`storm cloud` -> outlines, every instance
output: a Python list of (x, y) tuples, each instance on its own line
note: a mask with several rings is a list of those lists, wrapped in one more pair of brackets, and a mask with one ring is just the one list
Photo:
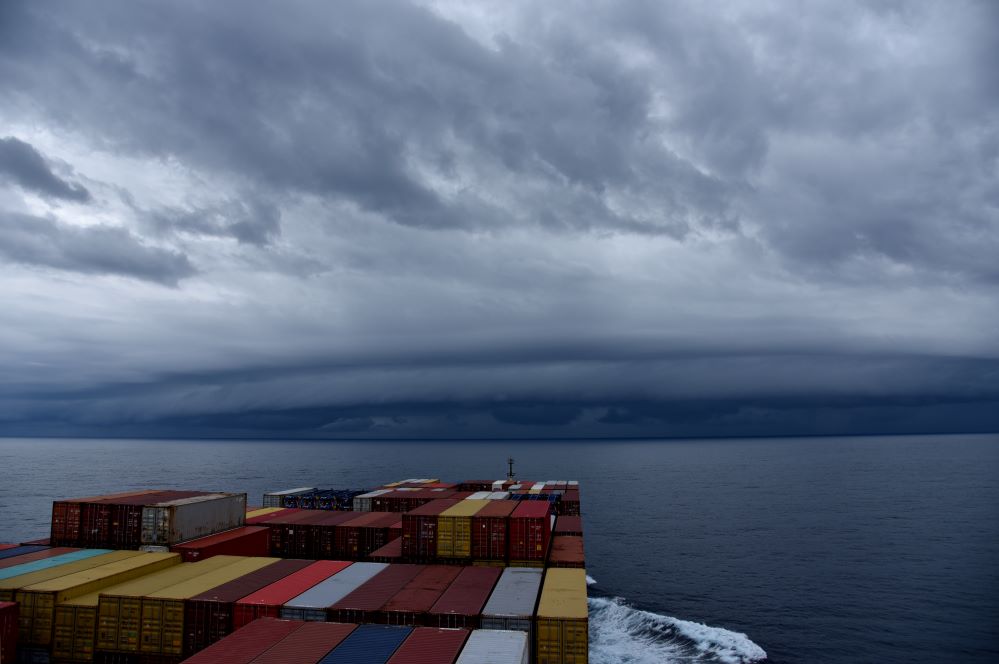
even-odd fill
[(744, 435), (999, 429), (999, 83), (999, 9), (987, 2), (598, 2), (533, 3), (369, 0), (353, 2), (4, 3), (0, 10), (0, 125), (0, 368), (0, 434), (405, 437)]

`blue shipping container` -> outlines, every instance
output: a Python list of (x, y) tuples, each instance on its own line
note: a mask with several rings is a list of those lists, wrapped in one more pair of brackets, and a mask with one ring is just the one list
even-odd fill
[(50, 547), (42, 545), (22, 545), (11, 549), (0, 550), (0, 559), (4, 559), (20, 555), (22, 555), (50, 548)]
[(358, 627), (337, 647), (320, 660), (319, 664), (385, 664), (411, 632), (413, 628), (407, 627), (366, 624)]

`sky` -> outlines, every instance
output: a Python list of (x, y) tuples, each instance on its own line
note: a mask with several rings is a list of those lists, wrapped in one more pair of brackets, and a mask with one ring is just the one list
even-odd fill
[(0, 435), (370, 438), (730, 436), (999, 431), (999, 4), (987, 0), (905, 1), (415, 1), (5, 1), (0, 4)]

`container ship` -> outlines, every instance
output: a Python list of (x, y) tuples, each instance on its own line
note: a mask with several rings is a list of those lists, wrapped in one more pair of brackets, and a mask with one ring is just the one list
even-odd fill
[(260, 506), (247, 507), (247, 494), (152, 489), (55, 501), (48, 539), (0, 546), (0, 664), (337, 664), (585, 664), (588, 660), (588, 614), (579, 485), (576, 481), (517, 482), (511, 470), (506, 479), (444, 482), (437, 478), (406, 479), (363, 490), (302, 487), (263, 494)]

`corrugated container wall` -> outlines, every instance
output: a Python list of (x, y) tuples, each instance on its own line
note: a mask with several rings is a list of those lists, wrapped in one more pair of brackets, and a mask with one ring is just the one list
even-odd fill
[(246, 505), (246, 494), (220, 494), (174, 500), (145, 506), (142, 511), (142, 544), (167, 546), (243, 526), (245, 521)]
[(411, 632), (412, 628), (404, 627), (377, 625), (360, 625), (348, 637), (320, 661), (320, 664), (385, 664)]
[[(83, 560), (111, 552), (107, 549), (89, 549), (81, 550), (57, 548), (44, 552), (38, 552), (39, 554), (54, 551), (69, 551), (49, 557), (42, 558), (0, 569), (0, 580), (37, 571), (58, 567), (67, 563), (79, 560)], [(29, 554), (25, 556), (20, 556), (11, 560), (15, 561), (32, 556), (37, 554)]]
[(396, 594), (424, 569), (425, 566), (400, 564), (388, 567), (329, 607), (327, 619), (334, 622), (366, 623), (375, 621), (378, 616), (378, 611)]
[(271, 507), (275, 507), (279, 508), (283, 507), (283, 497), (289, 495), (299, 495), (315, 491), (317, 489), (310, 487), (299, 487), (301, 488), (290, 489), (281, 491), (264, 493), (262, 500), (262, 507), (266, 508)]
[(182, 543), (171, 546), (170, 550), (180, 554), (184, 562), (195, 562), (217, 555), (268, 556), (269, 550), (269, 528), (261, 526), (243, 526), (235, 529)]
[(520, 630), (533, 635), (533, 619), (543, 575), (543, 570), (536, 568), (509, 567), (505, 569), (482, 612), (481, 627), (487, 629)]
[(427, 628), (415, 628), (386, 664), (453, 664), (469, 635), (468, 630)]
[(137, 551), (114, 551), (78, 560), (64, 563), (58, 566), (15, 576), (0, 580), (0, 601), (14, 601), (14, 592), (19, 589), (80, 571), (98, 567), (109, 563), (134, 557), (140, 555)]
[[(252, 623), (221, 641), (185, 660), (183, 664), (248, 664), (271, 648), (278, 644), (286, 637), (302, 627), (302, 623), (283, 621), (270, 618), (263, 618)], [(132, 664), (126, 660), (122, 660), (120, 664)]]
[(502, 569), (494, 567), (464, 567), (459, 574), (431, 609), (427, 619), (430, 626), (473, 629), (478, 627), (481, 611), (501, 574)]
[(233, 629), (237, 629), (260, 617), (279, 617), (282, 605), (351, 565), (351, 563), (342, 561), (317, 561), (307, 567), (261, 589), (237, 601), (234, 606)]
[(254, 660), (252, 664), (313, 664), (321, 659), (347, 638), (356, 627), (355, 625), (334, 623), (308, 622), (300, 627)]
[(423, 562), (431, 562), (437, 555), (438, 526), (437, 521), (440, 514), (455, 505), (458, 501), (450, 499), (443, 499), (434, 501), (402, 515), (402, 559)]
[(397, 625), (424, 625), (426, 614), (439, 599), (461, 571), (461, 567), (432, 565), (424, 569), (408, 583), (381, 608), (380, 622)]
[(18, 632), (18, 604), (11, 602), (0, 602), (0, 664), (13, 664), (16, 660), (16, 652)]
[(585, 664), (588, 660), (588, 612), (586, 592), (586, 575), (584, 569), (547, 569), (537, 611), (536, 628), (536, 664)]
[(389, 567), (385, 564), (375, 563), (354, 563), (337, 574), (323, 581), (296, 597), (288, 601), (280, 610), (280, 618), (294, 620), (326, 621), (328, 608), (376, 575)]

